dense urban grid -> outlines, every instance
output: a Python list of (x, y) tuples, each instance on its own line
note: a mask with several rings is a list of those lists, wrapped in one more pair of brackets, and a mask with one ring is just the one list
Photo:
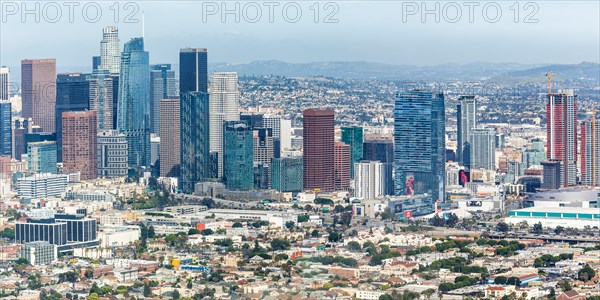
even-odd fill
[(597, 78), (574, 78), (558, 81), (550, 69), (531, 81), (491, 81), (412, 82), (405, 80), (338, 78), (322, 76), (289, 77), (274, 75), (242, 75), (230, 71), (210, 70), (207, 48), (180, 48), (178, 62), (152, 64), (143, 38), (133, 38), (121, 45), (118, 28), (109, 25), (102, 32), (99, 55), (92, 58), (91, 73), (58, 73), (55, 58), (21, 60), (20, 80), (12, 79), (9, 67), (0, 67), (0, 297), (8, 299), (331, 299), (555, 299), (559, 300), (600, 299), (600, 125), (596, 116), (600, 87)]

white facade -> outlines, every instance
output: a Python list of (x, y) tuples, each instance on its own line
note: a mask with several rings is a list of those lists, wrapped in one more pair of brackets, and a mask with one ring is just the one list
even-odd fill
[(490, 128), (473, 128), (471, 131), (470, 143), (471, 141), (471, 168), (475, 169), (480, 168), (487, 170), (495, 170), (495, 136), (496, 134), (494, 129)]
[(285, 119), (278, 115), (265, 115), (263, 118), (263, 126), (269, 128), (273, 128), (273, 137), (280, 140), (280, 151), (283, 156), (284, 150), (288, 150), (292, 148), (291, 141), (291, 120)]
[(103, 70), (107, 70), (111, 73), (120, 73), (121, 53), (120, 44), (118, 34), (118, 28), (114, 26), (109, 26), (103, 29), (103, 37), (100, 46), (101, 66), (100, 64), (99, 69)]
[(48, 173), (44, 174), (37, 174), (33, 176), (18, 179), (17, 184), (17, 192), (19, 197), (27, 199), (45, 198), (53, 196), (59, 196), (64, 192), (67, 186), (67, 175), (59, 174), (51, 174)]
[(218, 177), (223, 177), (223, 130), (224, 122), (229, 121), (240, 121), (239, 108), (240, 94), (238, 86), (238, 77), (236, 72), (216, 72), (211, 74), (210, 78), (209, 93), (210, 101), (209, 105), (210, 123), (209, 135), (210, 145), (210, 151), (218, 152)]
[(374, 199), (383, 195), (385, 190), (385, 185), (383, 164), (378, 161), (362, 161), (364, 162), (355, 163), (354, 168), (355, 188), (354, 195), (356, 197), (368, 200)]
[(125, 135), (115, 130), (107, 130), (105, 131), (99, 131), (97, 138), (97, 151), (98, 173), (99, 177), (113, 178), (114, 177), (127, 176), (128, 166), (128, 146)]
[(98, 233), (98, 238), (100, 241), (100, 246), (103, 247), (124, 246), (129, 245), (135, 241), (139, 240), (141, 234), (140, 227), (136, 226), (102, 226)]

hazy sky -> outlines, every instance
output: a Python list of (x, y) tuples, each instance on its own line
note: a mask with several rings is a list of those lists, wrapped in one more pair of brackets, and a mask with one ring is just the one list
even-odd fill
[[(113, 25), (119, 26), (121, 43), (142, 34), (142, 11), (144, 12), (146, 48), (150, 53), (151, 63), (178, 63), (178, 49), (186, 46), (209, 48), (209, 61), (238, 63), (274, 59), (293, 62), (330, 61), (368, 61), (395, 64), (430, 65), (448, 63), (490, 62), (543, 63), (578, 63), (582, 61), (600, 62), (600, 1), (553, 1), (519, 2), (519, 15), (513, 1), (497, 1), (487, 5), (487, 15), (482, 8), (490, 1), (472, 2), (426, 2), (426, 8), (435, 10), (435, 4), (439, 5), (439, 12), (422, 16), (422, 1), (334, 1), (330, 2), (298, 1), (226, 1), (136, 1), (126, 8), (124, 2), (120, 3), (120, 14), (116, 17), (114, 2), (73, 2), (73, 23), (69, 22), (69, 4), (58, 1), (51, 5), (46, 2), (29, 2), (27, 8), (34, 9), (34, 3), (38, 3), (40, 22), (35, 21), (36, 13), (24, 15), (22, 2), (1, 1), (0, 28), (0, 64), (18, 67), (20, 59), (55, 57), (61, 69), (67, 66), (90, 66), (92, 55), (98, 55), (102, 26)], [(222, 2), (231, 10), (238, 4), (240, 23), (235, 22), (236, 14), (222, 15)], [(133, 13), (135, 8), (139, 10), (133, 17), (139, 19), (138, 23), (123, 23), (128, 13)], [(333, 19), (338, 19), (338, 23), (322, 23), (327, 15), (337, 9)], [(302, 14), (297, 23), (292, 23), (299, 6)], [(92, 22), (99, 7), (103, 16)], [(87, 5), (87, 22), (83, 17), (83, 5)], [(269, 22), (269, 7), (273, 8), (273, 22)], [(214, 15), (208, 15), (208, 9), (219, 9)], [(317, 5), (319, 9), (318, 23), (314, 20)], [(498, 9), (502, 16), (493, 24)], [(287, 8), (287, 21), (283, 16), (283, 6)], [(57, 5), (61, 8), (61, 16), (56, 17)], [(260, 7), (261, 15), (256, 17), (256, 7)], [(525, 23), (526, 19), (530, 21), (537, 19), (538, 23)], [(471, 23), (469, 19), (470, 7), (473, 11)], [(462, 12), (457, 16), (457, 6)]]

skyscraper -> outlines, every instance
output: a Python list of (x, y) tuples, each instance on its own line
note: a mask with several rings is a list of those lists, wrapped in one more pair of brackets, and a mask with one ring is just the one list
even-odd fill
[(574, 95), (573, 90), (568, 89), (557, 93), (549, 93), (547, 96), (547, 103), (546, 107), (547, 115), (547, 159), (550, 161), (561, 161), (561, 186), (571, 186), (576, 185), (577, 175), (577, 110), (576, 95)]
[(271, 164), (271, 187), (280, 192), (301, 192), (303, 187), (303, 163), (301, 157), (282, 157), (280, 158), (273, 158)]
[(470, 131), (471, 137), (469, 138), (471, 147), (471, 155), (470, 164), (471, 168), (476, 169), (483, 168), (487, 170), (495, 170), (495, 139), (496, 133), (493, 128), (472, 128)]
[(331, 191), (335, 190), (334, 181), (334, 111), (325, 109), (308, 109), (303, 112), (303, 183), (305, 189), (318, 189), (322, 191)]
[(285, 150), (291, 149), (291, 119), (286, 119), (281, 116), (277, 115), (264, 115), (262, 122), (264, 127), (273, 129), (273, 136), (275, 141), (279, 140), (279, 145), (280, 151), (279, 156), (282, 155)]
[(4, 100), (0, 100), (0, 155), (4, 155), (11, 156), (12, 154), (12, 107), (10, 102)]
[(431, 194), (434, 200), (445, 200), (444, 178), (445, 174), (445, 130), (444, 97), (443, 93), (438, 93), (416, 90), (397, 93), (395, 98), (394, 121), (394, 140), (395, 148), (394, 155), (396, 175), (395, 186), (395, 193), (398, 195)]
[(56, 59), (33, 59), (31, 60), (21, 60), (21, 67), (22, 113), (23, 118), (32, 118), (33, 123), (40, 126), (44, 132), (55, 132), (56, 81)]
[(101, 64), (101, 56), (93, 56), (92, 59), (92, 70), (95, 71), (99, 69)]
[(561, 161), (542, 161), (543, 171), (543, 177), (542, 188), (547, 189), (559, 189), (561, 186)]
[(262, 164), (266, 166), (270, 166), (271, 160), (274, 156), (274, 143), (273, 136), (271, 128), (253, 128), (254, 149), (253, 154), (253, 159), (255, 164)]
[(5, 100), (9, 100), (10, 96), (10, 70), (8, 67), (2, 66), (0, 68), (0, 101)]
[(243, 122), (237, 121), (229, 121), (224, 123), (224, 130), (223, 134), (224, 140), (224, 147), (223, 151), (224, 155), (223, 163), (224, 179), (226, 187), (232, 190), (249, 190), (254, 188), (253, 149), (253, 132), (250, 127)]
[[(98, 125), (98, 130), (110, 130), (114, 129), (114, 113), (115, 109), (114, 104), (114, 98), (115, 93), (114, 89), (115, 85), (114, 81), (118, 81), (118, 76), (112, 76), (105, 70), (95, 70), (89, 77), (89, 109), (97, 111)], [(118, 92), (118, 84), (117, 86), (117, 94)]]
[(392, 140), (386, 139), (375, 139), (373, 140), (366, 140), (363, 144), (363, 160), (372, 161), (379, 161), (383, 164), (384, 190), (384, 195), (394, 195), (393, 162), (394, 164), (394, 145)]
[(89, 109), (90, 99), (90, 84), (88, 80), (89, 74), (75, 73), (69, 73), (65, 74), (58, 74), (56, 80), (56, 104), (55, 125), (57, 137), (57, 159), (60, 163), (62, 160), (62, 113), (70, 111), (84, 111)]
[(458, 100), (459, 102), (456, 107), (457, 115), (457, 149), (456, 153), (458, 162), (462, 165), (469, 169), (471, 166), (470, 158), (471, 160), (471, 130), (477, 127), (476, 116), (476, 103), (475, 96), (460, 96)]
[(108, 178), (127, 176), (128, 172), (128, 147), (125, 135), (115, 130), (101, 130), (97, 136), (97, 150), (98, 172), (98, 176)]
[(91, 180), (97, 177), (97, 123), (97, 116), (96, 111), (71, 111), (62, 113), (63, 133), (63, 172), (68, 173), (80, 172), (80, 178), (83, 180)]
[(384, 173), (384, 167), (382, 163), (378, 161), (362, 161), (355, 164), (355, 185), (354, 196), (360, 198), (367, 200), (375, 199), (384, 195), (385, 186)]
[(581, 177), (582, 184), (590, 186), (600, 186), (600, 125), (593, 115), (591, 120), (586, 120), (582, 122), (581, 127)]
[(182, 95), (188, 92), (199, 92), (208, 93), (208, 73), (207, 48), (185, 48), (180, 50), (180, 94)]
[(117, 127), (119, 131), (125, 134), (128, 142), (129, 168), (150, 167), (150, 84), (149, 53), (144, 50), (144, 43), (143, 38), (135, 38), (125, 44), (121, 57), (121, 73), (120, 77)]
[(13, 146), (13, 158), (17, 160), (21, 160), (21, 155), (27, 153), (27, 148), (25, 138), (26, 134), (31, 132), (32, 128), (32, 122), (30, 118), (28, 119), (21, 118), (14, 121), (13, 140), (14, 141)]
[(150, 65), (151, 93), (151, 132), (160, 135), (160, 100), (165, 99), (176, 97), (176, 86), (175, 71), (171, 70), (171, 64)]
[(171, 98), (169, 99), (162, 99), (160, 102), (160, 133), (162, 131), (160, 147), (160, 176), (165, 177), (180, 177), (180, 161), (181, 157), (180, 142), (180, 98)]
[(180, 187), (183, 193), (192, 193), (194, 190), (194, 185), (208, 177), (209, 175), (209, 94), (201, 92), (189, 92), (181, 94), (180, 111), (180, 150), (181, 154), (180, 165), (180, 177), (179, 181)]
[(350, 174), (353, 179), (354, 177), (354, 164), (362, 160), (363, 150), (363, 127), (342, 127), (341, 130), (342, 130), (341, 141), (345, 143), (350, 146), (350, 156), (351, 160), (350, 165)]
[(336, 142), (334, 145), (334, 189), (337, 191), (345, 191), (349, 190), (351, 177), (350, 175), (351, 153), (351, 148), (348, 144), (341, 142)]
[(237, 73), (233, 72), (216, 72), (211, 74), (210, 81), (210, 87), (209, 91), (210, 99), (210, 151), (216, 152), (218, 156), (218, 178), (223, 177), (223, 123), (230, 121), (239, 121), (239, 105), (240, 95), (238, 87), (238, 80)]
[(41, 142), (32, 142), (27, 144), (28, 166), (28, 170), (34, 173), (57, 173), (57, 156), (56, 141), (43, 141)]
[(100, 70), (107, 70), (111, 73), (120, 73), (121, 55), (120, 47), (120, 43), (118, 35), (118, 28), (114, 26), (108, 26), (103, 29), (103, 36), (100, 45), (100, 66), (97, 68)]

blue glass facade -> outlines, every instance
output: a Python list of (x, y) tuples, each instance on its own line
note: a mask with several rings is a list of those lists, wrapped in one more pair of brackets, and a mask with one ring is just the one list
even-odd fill
[(119, 92), (117, 124), (117, 128), (120, 132), (125, 134), (128, 144), (128, 163), (130, 168), (143, 167), (150, 167), (150, 78), (149, 53), (144, 50), (144, 43), (143, 38), (135, 38), (125, 44), (121, 57), (121, 72), (119, 80)]
[(183, 193), (193, 193), (195, 183), (203, 180), (209, 176), (209, 169), (210, 165), (209, 154), (209, 97), (207, 93), (197, 92), (189, 92), (181, 96), (180, 109), (180, 144), (181, 142), (180, 177), (179, 182), (180, 188)]
[(0, 102), (0, 155), (12, 155), (12, 119), (11, 102)]
[(207, 49), (203, 48), (185, 48), (180, 50), (180, 94), (182, 95), (191, 91), (197, 91), (207, 93), (208, 91), (208, 72)]
[(52, 141), (46, 141), (42, 142), (33, 142), (27, 144), (28, 164), (28, 170), (37, 173), (57, 173), (57, 147), (56, 142)]
[(280, 192), (301, 192), (303, 185), (303, 161), (302, 157), (283, 157), (281, 158), (273, 158), (271, 161), (271, 187)]
[(70, 73), (68, 74), (58, 74), (56, 81), (56, 102), (55, 125), (57, 141), (57, 161), (62, 162), (62, 113), (70, 111), (84, 111), (89, 109), (90, 97), (89, 82), (88, 80), (89, 74), (75, 73)]
[(350, 173), (352, 178), (354, 178), (354, 164), (360, 162), (363, 158), (363, 127), (342, 127), (341, 129), (342, 131), (341, 140), (350, 146), (350, 157), (351, 161), (350, 168), (351, 172)]
[(224, 149), (223, 170), (226, 187), (231, 190), (248, 190), (253, 189), (254, 185), (253, 158), (253, 132), (251, 127), (244, 122), (233, 121), (231, 122), (225, 122), (224, 126), (223, 141)]
[(151, 74), (150, 72), (151, 82), (151, 120), (150, 118), (151, 126), (151, 132), (160, 135), (160, 100), (176, 97), (176, 88), (175, 71), (171, 70), (171, 64), (158, 64), (150, 66)]
[(408, 91), (396, 93), (394, 115), (394, 158), (396, 175), (395, 180), (395, 195), (402, 195), (429, 194), (436, 200), (445, 200), (444, 178), (445, 174), (444, 166), (445, 160), (445, 126), (444, 97), (442, 93), (435, 93), (424, 91)]

